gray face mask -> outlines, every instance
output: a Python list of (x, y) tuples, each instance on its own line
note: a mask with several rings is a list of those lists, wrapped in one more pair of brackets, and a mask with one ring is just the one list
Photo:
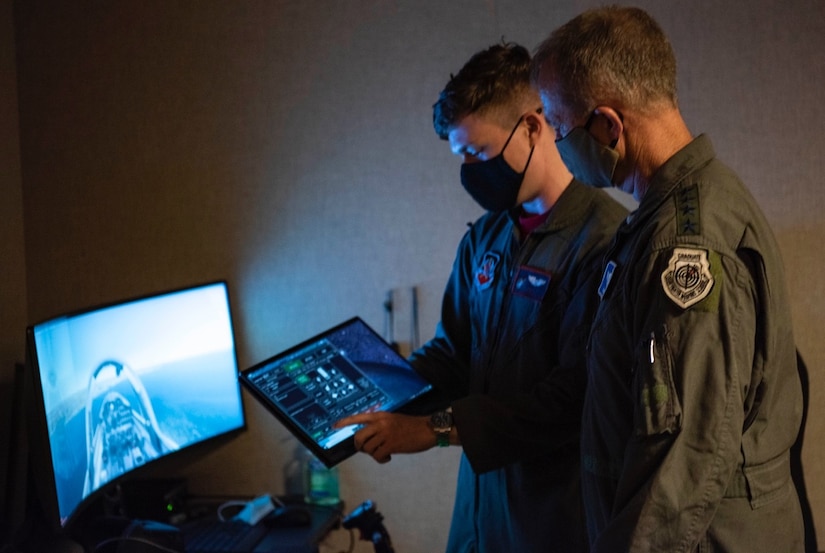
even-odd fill
[(577, 127), (573, 129), (563, 138), (555, 142), (556, 146), (562, 159), (575, 178), (589, 185), (600, 188), (608, 188), (613, 186), (613, 175), (619, 159), (619, 154), (614, 148), (615, 142), (610, 146), (601, 145), (588, 131), (595, 112), (590, 117), (584, 127)]

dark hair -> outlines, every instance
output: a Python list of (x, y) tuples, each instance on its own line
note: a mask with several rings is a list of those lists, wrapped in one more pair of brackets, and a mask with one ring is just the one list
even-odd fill
[(614, 6), (608, 6), (584, 12), (557, 29), (535, 50), (531, 75), (532, 84), (543, 89), (551, 79), (555, 88), (560, 94), (560, 99), (576, 116), (582, 116), (602, 102), (617, 100), (641, 110), (665, 102), (676, 106), (676, 60), (671, 46), (660, 26), (649, 14), (639, 8)]
[(471, 57), (456, 75), (452, 75), (433, 107), (433, 122), (435, 130), (440, 138), (446, 139), (451, 129), (468, 115), (477, 112), (486, 114), (490, 110), (505, 108), (507, 113), (512, 112), (512, 117), (516, 118), (523, 112), (527, 99), (538, 105), (538, 96), (531, 86), (530, 79), (530, 68), (531, 58), (528, 50), (520, 45), (502, 42), (477, 53)]

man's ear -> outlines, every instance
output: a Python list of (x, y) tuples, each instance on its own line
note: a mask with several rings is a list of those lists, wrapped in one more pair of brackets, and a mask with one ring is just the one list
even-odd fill
[(526, 113), (523, 117), (528, 133), (531, 145), (534, 145), (546, 128), (547, 124), (542, 113), (538, 111), (531, 111)]
[(624, 128), (623, 117), (620, 112), (608, 106), (599, 106), (594, 110), (595, 116), (589, 130), (601, 143), (609, 145), (611, 148), (615, 148)]

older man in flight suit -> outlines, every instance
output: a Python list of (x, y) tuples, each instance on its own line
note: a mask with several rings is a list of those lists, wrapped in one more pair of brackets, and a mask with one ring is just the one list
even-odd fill
[(761, 210), (735, 174), (717, 159), (707, 136), (693, 137), (682, 119), (676, 101), (676, 66), (672, 49), (655, 20), (637, 8), (608, 7), (585, 12), (553, 32), (535, 53), (533, 72), (549, 122), (556, 128), (559, 152), (575, 176), (591, 184), (620, 187), (640, 201), (638, 210), (623, 224), (606, 255), (599, 292), (602, 298), (588, 345), (589, 382), (584, 411), (582, 444), (583, 488), (592, 552), (802, 552), (803, 528), (798, 497), (790, 476), (789, 450), (799, 431), (802, 403), (788, 299), (778, 246)]

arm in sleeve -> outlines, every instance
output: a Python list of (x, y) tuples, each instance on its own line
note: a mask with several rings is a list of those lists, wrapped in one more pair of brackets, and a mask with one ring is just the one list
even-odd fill
[(650, 264), (638, 292), (634, 324), (637, 345), (630, 390), (634, 407), (634, 432), (626, 445), (625, 456), (611, 521), (599, 537), (594, 552), (613, 551), (616, 547), (636, 552), (656, 551), (691, 552), (710, 524), (735, 470), (741, 461), (741, 436), (744, 419), (744, 403), (753, 362), (757, 308), (752, 279), (738, 259), (707, 251), (713, 281), (710, 293), (698, 302), (687, 306), (681, 305), (668, 293), (664, 278), (674, 254), (667, 250)]

